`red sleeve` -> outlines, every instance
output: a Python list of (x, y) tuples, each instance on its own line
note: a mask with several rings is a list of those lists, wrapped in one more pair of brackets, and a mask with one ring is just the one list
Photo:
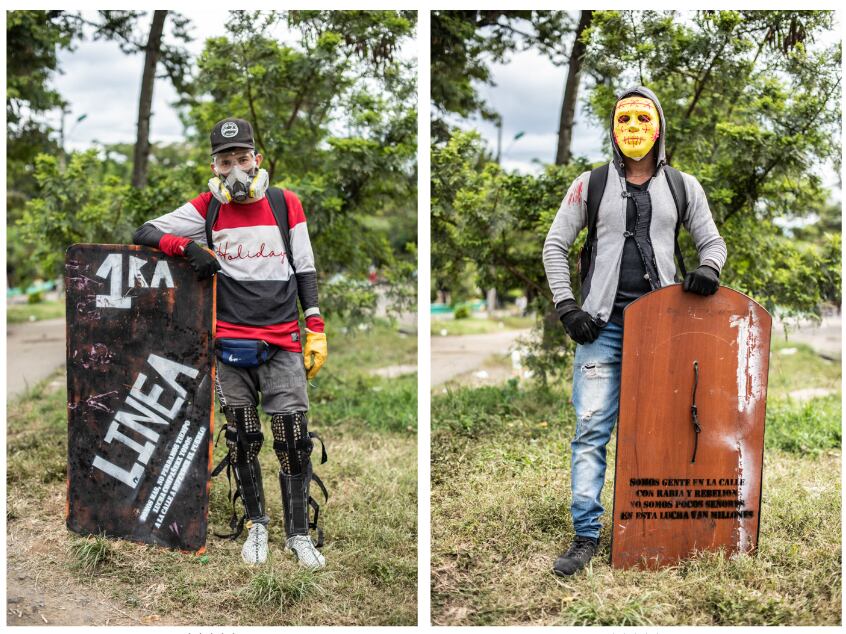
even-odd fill
[(184, 249), (191, 241), (190, 239), (170, 234), (165, 233), (161, 238), (159, 242), (159, 247), (166, 255), (173, 256), (184, 256)]
[(201, 194), (189, 202), (200, 214), (204, 219), (207, 217), (208, 207), (212, 196), (211, 192), (208, 191)]
[(296, 194), (288, 190), (284, 190), (284, 194), (288, 210), (289, 229), (293, 229), (297, 224), (306, 222), (303, 208), (299, 199)]
[(306, 328), (314, 332), (323, 333), (325, 330), (325, 325), (323, 320), (321, 316), (317, 315), (314, 315), (306, 318)]
[[(164, 253), (170, 256), (184, 256), (184, 249), (191, 240), (177, 235), (165, 233), (160, 240), (159, 247)], [(208, 210), (209, 203), (212, 197), (211, 192), (204, 192), (188, 202), (191, 204), (203, 218), (206, 218)]]

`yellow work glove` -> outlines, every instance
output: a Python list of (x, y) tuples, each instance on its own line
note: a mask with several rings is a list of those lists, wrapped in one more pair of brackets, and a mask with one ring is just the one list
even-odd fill
[(319, 333), (306, 329), (306, 341), (304, 349), (304, 359), (307, 376), (309, 380), (316, 376), (328, 357), (327, 339), (325, 333)]

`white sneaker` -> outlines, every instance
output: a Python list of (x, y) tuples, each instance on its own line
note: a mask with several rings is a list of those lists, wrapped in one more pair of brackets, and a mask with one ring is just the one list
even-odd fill
[(317, 549), (309, 536), (305, 535), (296, 535), (287, 539), (286, 544), (286, 550), (292, 552), (297, 559), (300, 565), (310, 570), (317, 570), (326, 566), (326, 562), (324, 557)]
[(245, 563), (252, 564), (262, 564), (266, 562), (268, 551), (268, 532), (266, 527), (262, 524), (250, 524), (248, 536), (242, 548), (242, 557)]

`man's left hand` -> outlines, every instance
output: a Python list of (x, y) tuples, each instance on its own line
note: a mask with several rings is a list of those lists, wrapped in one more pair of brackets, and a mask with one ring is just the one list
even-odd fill
[(316, 376), (328, 357), (328, 351), (326, 334), (323, 332), (316, 332), (306, 329), (306, 341), (304, 349), (304, 359), (307, 376), (309, 380)]
[(697, 269), (687, 274), (683, 283), (683, 290), (705, 296), (715, 294), (719, 287), (719, 273), (714, 269), (707, 265), (700, 265)]

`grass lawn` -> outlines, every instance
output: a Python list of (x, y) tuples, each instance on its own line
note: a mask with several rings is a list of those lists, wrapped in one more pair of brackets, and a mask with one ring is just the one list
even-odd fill
[(526, 329), (532, 328), (535, 324), (535, 317), (505, 317), (501, 319), (488, 319), (472, 317), (464, 319), (458, 319), (444, 320), (433, 318), (431, 322), (431, 335), (436, 336), (451, 336), (494, 333), (505, 330)]
[[(840, 367), (819, 358), (806, 346), (774, 342), (769, 385), (759, 548), (756, 556), (727, 557), (722, 553), (706, 553), (659, 572), (617, 571), (610, 567), (608, 514), (612, 506), (615, 437), (608, 445), (608, 470), (602, 498), (606, 511), (599, 552), (586, 571), (566, 581), (551, 575), (551, 565), (573, 538), (569, 507), (570, 447), (575, 419), (569, 400), (570, 379), (560, 379), (548, 388), (530, 384), (452, 390), (432, 400), (432, 616), (437, 625), (811, 625), (841, 624), (841, 484)], [(787, 397), (792, 390), (820, 386), (837, 387), (837, 393), (802, 404)], [(781, 347), (798, 347), (794, 355), (779, 354)]]
[(25, 322), (61, 318), (65, 318), (65, 304), (64, 300), (58, 301), (45, 301), (33, 304), (7, 304), (7, 319), (8, 323), (21, 323)]
[[(417, 515), (416, 374), (386, 381), (370, 375), (370, 370), (387, 364), (416, 364), (416, 338), (403, 335), (386, 326), (352, 336), (336, 335), (329, 324), (330, 358), (312, 390), (312, 427), (325, 439), (330, 461), (316, 468), (332, 496), (320, 510), (326, 536), (327, 569), (313, 573), (301, 570), (284, 550), (281, 501), (275, 475), (279, 465), (267, 440), (261, 453), (270, 522), (270, 558), (266, 566), (249, 567), (241, 562), (240, 551), (245, 534), (236, 542), (217, 539), (210, 531), (227, 532), (230, 512), (225, 474), (217, 477), (212, 487), (207, 550), (203, 557), (112, 539), (78, 537), (64, 527), (67, 427), (64, 373), (58, 373), (9, 406), (7, 437), (7, 514), (8, 570), (22, 571), (36, 579), (39, 591), (72, 587), (81, 595), (107, 597), (121, 610), (160, 625), (412, 625), (416, 623), (417, 575)], [(224, 456), (224, 441), (215, 449), (215, 462)], [(265, 437), (270, 437), (269, 422), (265, 420)]]

